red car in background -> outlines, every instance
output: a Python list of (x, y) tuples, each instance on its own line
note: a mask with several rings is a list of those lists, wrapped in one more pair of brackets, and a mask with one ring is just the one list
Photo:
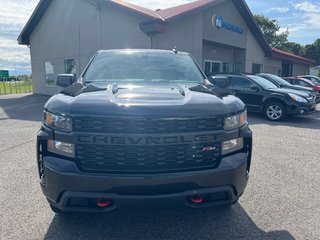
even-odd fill
[(306, 87), (310, 87), (319, 92), (320, 94), (320, 84), (316, 84), (318, 83), (312, 81), (305, 78), (299, 77), (284, 77), (285, 80), (294, 85), (297, 85)]
[(316, 85), (320, 85), (320, 78), (316, 76), (312, 75), (301, 75), (296, 77), (303, 78), (307, 79), (311, 81)]

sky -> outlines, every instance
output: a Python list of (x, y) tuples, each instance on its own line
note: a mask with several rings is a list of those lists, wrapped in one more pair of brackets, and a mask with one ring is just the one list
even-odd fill
[[(263, 14), (272, 19), (278, 20), (281, 27), (280, 31), (289, 30), (289, 41), (293, 41), (303, 45), (312, 43), (318, 38), (320, 38), (320, 0), (246, 0), (247, 3), (253, 14)], [(17, 42), (17, 38), (31, 15), (39, 0), (0, 0), (0, 70), (5, 69), (10, 71), (10, 75), (31, 74), (30, 59), (30, 53), (27, 46), (19, 46)], [(149, 8), (154, 10), (160, 8), (162, 9), (190, 2), (194, 0), (163, 0), (159, 1), (151, 0), (127, 0), (128, 2)]]

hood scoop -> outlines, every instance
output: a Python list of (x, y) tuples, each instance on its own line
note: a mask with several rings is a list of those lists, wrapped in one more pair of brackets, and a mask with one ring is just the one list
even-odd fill
[(133, 85), (120, 86), (116, 83), (108, 84), (107, 91), (111, 94), (113, 99), (112, 101), (120, 105), (141, 105), (139, 104), (148, 105), (160, 105), (169, 103), (184, 104), (191, 99), (191, 95), (190, 91), (187, 87), (176, 84), (169, 86), (147, 85), (148, 86), (142, 85), (143, 86)]

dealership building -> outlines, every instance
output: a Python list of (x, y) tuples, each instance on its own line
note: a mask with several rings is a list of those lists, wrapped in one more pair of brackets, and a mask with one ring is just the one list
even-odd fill
[(266, 72), (286, 76), (308, 73), (309, 67), (315, 63), (310, 60), (269, 47), (254, 19), (252, 14), (244, 0), (201, 0), (170, 8), (155, 11), (118, 0), (41, 0), (18, 38), (19, 44), (29, 46), (31, 55), (32, 75), (35, 93), (52, 95), (61, 89), (55, 85), (56, 74), (73, 73), (79, 76), (95, 52), (101, 49), (112, 49), (135, 48), (170, 49), (176, 47), (178, 51), (185, 51), (190, 53), (207, 75), (223, 72), (240, 72), (253, 73)]

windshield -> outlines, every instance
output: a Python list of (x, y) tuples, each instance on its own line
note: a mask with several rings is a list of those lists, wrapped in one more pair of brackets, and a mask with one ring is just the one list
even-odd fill
[(279, 77), (275, 75), (268, 75), (270, 78), (274, 80), (277, 84), (282, 85), (289, 86), (292, 84), (290, 84), (286, 81), (280, 77)]
[(91, 63), (84, 76), (84, 82), (101, 87), (111, 83), (154, 83), (158, 82), (181, 83), (203, 83), (204, 78), (205, 78), (191, 57), (186, 54), (176, 54), (172, 52), (152, 51), (128, 51), (110, 51), (100, 52)]
[(305, 82), (312, 86), (316, 86), (317, 84), (311, 80), (304, 78), (302, 78), (304, 82)]
[(316, 81), (318, 84), (319, 86), (320, 84), (320, 78), (315, 76), (313, 76), (312, 79)]
[(307, 79), (312, 82), (312, 83), (316, 85), (320, 85), (320, 78), (316, 76), (307, 75), (303, 75), (301, 76), (297, 76), (305, 79)]
[(320, 79), (316, 78), (317, 77), (313, 77), (309, 80), (312, 81), (313, 84), (319, 86), (320, 84)]
[(249, 75), (248, 77), (253, 80), (259, 85), (263, 88), (266, 89), (272, 89), (279, 88), (276, 85), (269, 81), (261, 77), (252, 75)]

